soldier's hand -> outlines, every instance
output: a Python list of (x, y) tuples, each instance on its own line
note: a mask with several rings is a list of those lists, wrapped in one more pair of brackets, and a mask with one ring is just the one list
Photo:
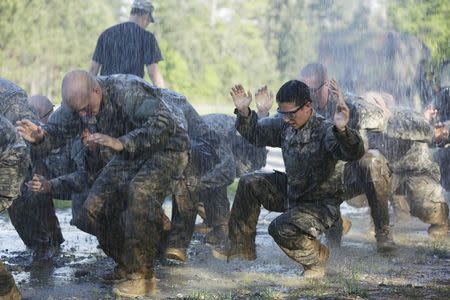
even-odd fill
[(255, 99), (257, 110), (258, 115), (262, 116), (266, 116), (269, 112), (272, 107), (274, 101), (273, 100), (273, 94), (272, 92), (268, 90), (267, 85), (264, 86), (257, 91), (255, 95)]
[(21, 136), (27, 141), (32, 143), (36, 143), (41, 141), (43, 138), (45, 133), (41, 126), (39, 126), (33, 123), (30, 120), (26, 119), (22, 119), (24, 120), (17, 121), (16, 124), (16, 129)]
[(335, 80), (333, 78), (330, 82), (330, 91), (338, 98), (338, 102), (336, 106), (336, 110), (334, 115), (334, 119), (336, 127), (339, 131), (344, 131), (349, 120), (350, 114), (349, 108), (348, 107), (345, 102), (344, 97), (337, 84)]
[(424, 116), (427, 121), (431, 123), (432, 122), (434, 121), (437, 116), (438, 110), (432, 106), (430, 106), (432, 105), (428, 106), (424, 112)]
[(86, 140), (87, 147), (89, 147), (92, 145), (101, 145), (112, 149), (119, 152), (123, 150), (124, 148), (123, 144), (117, 139), (104, 134), (96, 133), (88, 136)]
[(434, 134), (434, 138), (436, 143), (440, 143), (449, 139), (449, 131), (447, 127), (444, 123), (440, 122), (435, 125)]
[(243, 87), (239, 84), (231, 88), (230, 94), (236, 107), (241, 115), (246, 116), (250, 115), (249, 114), (249, 106), (252, 100), (252, 95), (250, 91), (246, 93)]
[(51, 193), (52, 191), (52, 187), (50, 181), (45, 178), (45, 177), (41, 175), (35, 174), (32, 179), (32, 180), (27, 182), (27, 184), (26, 184), (31, 191), (37, 193)]

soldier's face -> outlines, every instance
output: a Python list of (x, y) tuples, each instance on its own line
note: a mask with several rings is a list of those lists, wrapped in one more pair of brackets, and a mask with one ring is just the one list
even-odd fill
[(303, 107), (299, 109), (299, 107), (294, 103), (278, 103), (279, 107), (278, 110), (283, 117), (283, 120), (287, 123), (294, 129), (298, 129), (302, 127), (306, 124), (310, 117), (312, 108), (311, 102), (307, 102)]
[(307, 77), (299, 79), (302, 81), (310, 88), (310, 92), (311, 100), (313, 101), (313, 105), (322, 109), (323, 108), (327, 105), (328, 97), (328, 82), (326, 81), (320, 82), (317, 78), (313, 77)]
[(98, 113), (100, 109), (101, 97), (101, 89), (97, 91), (97, 88), (94, 88), (94, 89), (87, 99), (82, 99), (77, 103), (77, 107), (75, 108), (81, 118), (87, 115), (92, 116), (96, 116)]

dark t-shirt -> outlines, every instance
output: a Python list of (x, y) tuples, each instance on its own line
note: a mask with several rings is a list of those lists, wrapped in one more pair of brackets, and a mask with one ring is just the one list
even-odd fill
[(101, 75), (124, 74), (133, 74), (142, 77), (144, 76), (144, 66), (159, 62), (163, 59), (158, 44), (154, 35), (140, 27), (136, 24), (132, 22), (126, 22), (111, 27), (104, 31), (99, 37), (93, 57), (93, 60), (101, 64)]

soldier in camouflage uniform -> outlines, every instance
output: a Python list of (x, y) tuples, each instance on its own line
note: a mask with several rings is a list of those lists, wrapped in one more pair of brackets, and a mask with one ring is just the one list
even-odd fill
[[(244, 139), (235, 129), (235, 117), (223, 114), (209, 114), (202, 117), (211, 129), (222, 137), (229, 150), (220, 154), (227, 168), (231, 168), (230, 172), (224, 172), (224, 168), (215, 168), (216, 172), (212, 173), (210, 177), (215, 183), (215, 187), (211, 186), (203, 189), (200, 193), (200, 200), (204, 203), (205, 217), (205, 226), (212, 229), (205, 235), (205, 242), (212, 244), (217, 244), (226, 238), (228, 231), (228, 223), (230, 207), (230, 203), (227, 194), (227, 187), (236, 177), (238, 178), (247, 173), (261, 169), (266, 164), (267, 151), (265, 147), (255, 147)], [(258, 112), (258, 116), (266, 116), (265, 112)]]
[(96, 133), (90, 134), (86, 141), (88, 145), (96, 145), (103, 149), (107, 149), (114, 153), (112, 160), (106, 165), (91, 187), (84, 206), (95, 229), (97, 237), (102, 248), (108, 256), (112, 257), (126, 274), (126, 278), (115, 284), (113, 291), (121, 296), (138, 296), (151, 292), (155, 287), (153, 264), (156, 250), (159, 244), (162, 225), (162, 203), (166, 195), (172, 191), (176, 182), (180, 179), (188, 161), (188, 153), (190, 146), (187, 130), (181, 111), (168, 106), (164, 101), (165, 91), (154, 88), (140, 78), (130, 75), (117, 75), (95, 78), (80, 69), (66, 74), (62, 84), (62, 107), (55, 112), (55, 118), (44, 127), (37, 126), (27, 120), (19, 122), (18, 130), (24, 138), (35, 144), (40, 143), (50, 148), (55, 148), (61, 145), (68, 137), (78, 135), (89, 125), (82, 121), (87, 118), (96, 125)]
[[(411, 215), (417, 217), (424, 222), (430, 224), (428, 231), (429, 235), (434, 238), (445, 238), (448, 234), (448, 221), (449, 209), (443, 195), (442, 187), (439, 182), (440, 176), (438, 166), (432, 159), (429, 146), (449, 142), (437, 141), (435, 137), (439, 136), (439, 128), (434, 131), (422, 114), (406, 109), (393, 107), (394, 103), (385, 102), (382, 106), (390, 115), (386, 130), (382, 133), (371, 133), (368, 137), (370, 146), (381, 150), (390, 162), (390, 166), (393, 172), (392, 190), (395, 195), (405, 196)], [(377, 103), (384, 101), (380, 96), (381, 100)]]
[[(391, 197), (391, 173), (388, 162), (382, 153), (375, 148), (367, 148), (367, 133), (372, 132), (380, 132), (384, 130), (387, 118), (382, 109), (365, 101), (360, 97), (352, 95), (345, 95), (345, 101), (350, 110), (350, 116), (349, 127), (358, 130), (365, 142), (367, 151), (360, 160), (346, 163), (344, 170), (344, 181), (346, 188), (346, 200), (362, 194), (366, 195), (371, 210), (371, 214), (375, 227), (375, 235), (377, 242), (377, 251), (392, 251), (395, 246), (390, 231), (388, 208), (388, 202)], [(329, 91), (329, 86), (333, 81), (329, 82), (326, 68), (320, 63), (310, 63), (300, 71), (299, 79), (307, 83), (311, 90), (311, 96), (315, 110), (327, 119), (332, 121), (338, 100)], [(341, 224), (337, 224), (328, 234), (331, 244), (340, 245), (341, 234)]]
[[(0, 115), (0, 213), (7, 208), (19, 197), (22, 184), (28, 171), (29, 157), (26, 145), (22, 138), (18, 135), (13, 126), (7, 119)], [(15, 285), (14, 280), (10, 273), (6, 269), (4, 265), (0, 260), (0, 299), (9, 299), (16, 300), (20, 299), (20, 294)]]
[(316, 113), (312, 107), (308, 86), (301, 81), (293, 80), (282, 85), (276, 96), (279, 116), (264, 118), (259, 120), (255, 112), (249, 110), (249, 105), (252, 99), (251, 94), (247, 94), (241, 86), (236, 86), (231, 92), (236, 108), (237, 117), (236, 128), (248, 141), (257, 146), (281, 147), (286, 168), (286, 173), (279, 172), (267, 173), (252, 173), (241, 177), (231, 211), (229, 226), (229, 240), (221, 247), (217, 247), (213, 253), (217, 258), (240, 258), (250, 260), (256, 259), (255, 243), (256, 227), (261, 205), (271, 211), (283, 212), (269, 225), (269, 233), (284, 252), (291, 258), (303, 266), (305, 270), (304, 276), (310, 278), (324, 277), (325, 266), (329, 253), (328, 248), (320, 243), (318, 239), (319, 235), (332, 226), (340, 217), (339, 206), (342, 201), (343, 188), (341, 182), (341, 172), (335, 168), (338, 160), (357, 160), (364, 154), (364, 145), (358, 132), (346, 126), (349, 118), (349, 111), (342, 99), (336, 109), (336, 126)]
[[(52, 198), (47, 195), (39, 194), (41, 195), (33, 194), (25, 185), (22, 189), (22, 196), (14, 202), (8, 210), (11, 221), (26, 246), (32, 250), (33, 254), (33, 260), (49, 259), (53, 254), (55, 249), (64, 241), (61, 232), (58, 220), (55, 214)], [(29, 100), (25, 91), (10, 81), (0, 78), (0, 113), (2, 114), (13, 123), (23, 118), (28, 118), (37, 123), (43, 121), (47, 118), (53, 107), (50, 101), (41, 97), (31, 97)], [(47, 168), (41, 157), (46, 155), (45, 154), (40, 157), (33, 156), (33, 170), (30, 168), (27, 181), (31, 179), (32, 172), (43, 174)], [(41, 104), (39, 109), (35, 109), (31, 104), (37, 104)], [(38, 119), (42, 116), (42, 120)]]

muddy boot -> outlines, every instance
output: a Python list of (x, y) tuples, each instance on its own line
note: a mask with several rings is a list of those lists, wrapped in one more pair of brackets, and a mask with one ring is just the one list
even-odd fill
[(59, 247), (55, 247), (52, 246), (48, 247), (39, 247), (33, 250), (32, 255), (32, 262), (35, 263), (47, 263), (51, 261), (52, 261), (53, 257), (57, 255), (59, 252)]
[(124, 269), (119, 266), (116, 266), (113, 271), (105, 274), (101, 277), (102, 281), (106, 283), (118, 283), (122, 282), (126, 280), (126, 273)]
[(18, 290), (15, 284), (14, 280), (12, 276), (1, 261), (0, 262), (0, 299), (5, 300), (20, 300), (21, 298), (20, 292)]
[(177, 260), (182, 262), (186, 262), (187, 258), (186, 249), (181, 248), (169, 247), (164, 250), (164, 258), (169, 259)]
[(228, 236), (228, 224), (224, 225), (215, 226), (213, 230), (206, 234), (205, 239), (205, 243), (207, 243), (213, 245), (218, 245), (222, 242), (226, 240)]
[(328, 248), (317, 241), (317, 247), (319, 252), (319, 256), (318, 261), (317, 263), (311, 265), (303, 266), (304, 268), (304, 275), (303, 273), (304, 278), (311, 279), (319, 279), (324, 277), (325, 275), (325, 267), (329, 257), (329, 252)]
[(448, 229), (449, 231), (448, 223), (444, 224), (432, 224), (428, 229), (428, 233), (431, 238), (439, 240), (443, 239), (448, 238)]
[(342, 216), (341, 215), (342, 223), (342, 235), (346, 235), (350, 230), (352, 226), (352, 224), (351, 220), (346, 217)]
[(137, 297), (144, 296), (149, 294), (153, 294), (156, 290), (156, 279), (157, 278), (153, 277), (149, 279), (136, 276), (129, 276), (126, 280), (120, 283), (115, 284), (113, 289), (113, 293), (118, 296), (123, 297), (135, 298)]
[(163, 213), (162, 217), (163, 231), (167, 231), (166, 232), (170, 231), (171, 227), (171, 221), (168, 216), (164, 213)]
[(208, 233), (213, 229), (206, 224), (206, 223), (195, 224), (194, 232), (195, 232), (202, 234), (206, 234)]
[(393, 251), (396, 250), (396, 245), (391, 235), (390, 231), (391, 230), (387, 227), (377, 231), (375, 235), (377, 247), (377, 252), (382, 253), (388, 253)]
[(256, 259), (256, 252), (255, 245), (249, 246), (232, 242), (228, 239), (227, 239), (219, 245), (215, 246), (212, 250), (212, 255), (216, 258), (220, 260), (226, 260), (228, 261), (234, 259), (238, 259), (252, 261)]

